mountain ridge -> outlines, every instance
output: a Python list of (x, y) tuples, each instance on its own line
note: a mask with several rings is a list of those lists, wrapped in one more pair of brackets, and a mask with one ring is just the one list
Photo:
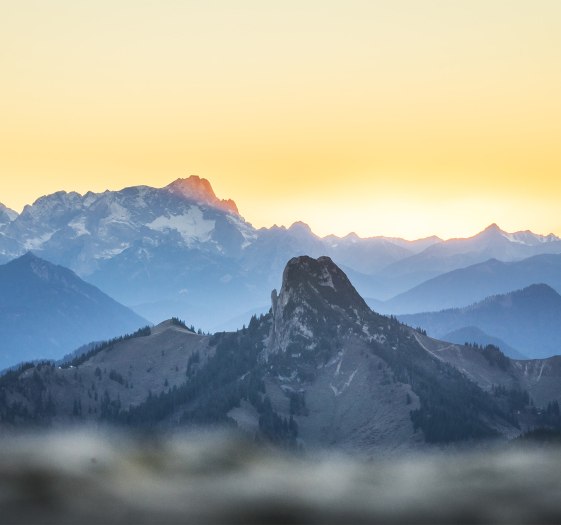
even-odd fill
[(385, 313), (402, 315), (453, 308), (460, 308), (481, 300), (488, 296), (507, 293), (541, 282), (550, 286), (558, 292), (561, 292), (561, 254), (542, 254), (518, 261), (503, 262), (496, 259), (490, 259), (484, 262), (451, 271), (432, 278), (382, 303), (375, 303)]
[(3, 335), (0, 345), (0, 367), (4, 368), (25, 360), (45, 358), (60, 358), (65, 354), (90, 341), (113, 337), (128, 331), (133, 331), (147, 324), (146, 320), (111, 298), (95, 287), (83, 281), (71, 270), (48, 262), (30, 252), (0, 267), (0, 329)]
[[(328, 255), (351, 275), (362, 296), (389, 299), (419, 283), (427, 277), (482, 259), (487, 248), (452, 256), (446, 255), (449, 246), (473, 242), (468, 240), (445, 241), (432, 237), (414, 241), (380, 236), (361, 238), (356, 235), (318, 237), (305, 223), (295, 222), (289, 227), (255, 228), (240, 215), (235, 203), (217, 197), (209, 181), (196, 176), (174, 181), (163, 188), (137, 186), (99, 193), (58, 192), (38, 199), (10, 221), (0, 225), (0, 262), (6, 262), (31, 250), (46, 259), (70, 268), (83, 278), (153, 322), (179, 314), (207, 330), (217, 327), (238, 328), (227, 324), (245, 312), (256, 309), (268, 301), (268, 290), (278, 288), (286, 262), (292, 257), (304, 253), (314, 257)], [(547, 238), (524, 232), (499, 234), (503, 260), (538, 252), (561, 250), (561, 241), (537, 242)], [(446, 246), (443, 257), (432, 258), (427, 255), (438, 251), (440, 246)]]
[(450, 332), (470, 326), (475, 326), (487, 334), (499, 338), (531, 358), (543, 358), (561, 354), (561, 296), (552, 288), (545, 284), (533, 284), (525, 288), (505, 294), (494, 295), (466, 307), (444, 310), (437, 312), (398, 316), (402, 321), (423, 328), (434, 337), (441, 338)]

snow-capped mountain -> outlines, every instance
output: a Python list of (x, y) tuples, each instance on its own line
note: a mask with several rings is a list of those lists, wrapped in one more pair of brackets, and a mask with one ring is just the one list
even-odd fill
[(344, 237), (339, 237), (332, 235), (325, 237), (323, 241), (325, 253), (342, 265), (366, 275), (371, 275), (376, 273), (389, 265), (414, 254), (418, 245), (413, 242), (409, 243), (400, 243), (396, 240), (383, 237), (360, 238), (356, 233), (351, 233)]
[(1, 203), (0, 204), (0, 227), (4, 226), (8, 224), (14, 220), (19, 215), (13, 210), (12, 210)]
[[(4, 235), (18, 242), (20, 251), (33, 250), (52, 261), (67, 265), (83, 275), (89, 275), (97, 269), (100, 261), (113, 258), (140, 241), (156, 245), (171, 239), (175, 244), (229, 255), (240, 250), (242, 245), (253, 237), (253, 228), (240, 217), (234, 203), (217, 199), (208, 182), (192, 175), (189, 179), (178, 180), (164, 188), (154, 188), (143, 186), (126, 188), (120, 191), (84, 194), (60, 192), (40, 198), (33, 205), (25, 207), (21, 214), (3, 228)], [(5, 257), (20, 255), (3, 250)]]
[(493, 259), (506, 262), (520, 260), (539, 254), (556, 254), (561, 253), (561, 239), (552, 234), (546, 236), (538, 235), (528, 231), (512, 233), (505, 232), (494, 223), (473, 237), (452, 239), (431, 245), (421, 252), (410, 257), (404, 258), (389, 266), (380, 272), (380, 276), (395, 282), (399, 282), (402, 287), (399, 291), (394, 290), (395, 294), (400, 293), (429, 279), (441, 274)]
[(501, 229), (500, 233), (511, 242), (517, 243), (529, 246), (539, 246), (546, 243), (554, 243), (560, 241), (561, 239), (557, 236), (553, 234), (545, 235), (536, 234), (528, 230), (511, 233), (506, 232)]
[(196, 176), (192, 176), (186, 179), (178, 179), (167, 186), (170, 192), (180, 195), (187, 199), (216, 208), (221, 209), (226, 212), (239, 215), (238, 209), (234, 201), (230, 199), (225, 200), (221, 200), (217, 198), (209, 181), (203, 178)]
[(240, 215), (235, 202), (217, 198), (209, 182), (194, 175), (185, 179), (179, 179), (163, 188), (140, 186), (99, 193), (58, 192), (38, 199), (33, 205), (26, 206), (20, 215), (6, 211), (6, 221), (0, 223), (0, 260), (8, 261), (30, 250), (47, 260), (70, 268), (117, 299), (155, 321), (179, 315), (207, 329), (223, 324), (245, 312), (268, 304), (268, 291), (278, 285), (287, 260), (302, 253), (318, 256), (328, 254), (369, 274), (415, 251), (382, 238), (362, 240), (357, 237), (320, 239), (306, 225), (298, 222), (289, 227), (255, 228)]
[(284, 266), (291, 257), (305, 254), (315, 257), (328, 255), (348, 273), (363, 296), (387, 299), (405, 291), (429, 277), (493, 257), (503, 260), (513, 260), (540, 253), (561, 253), (561, 241), (555, 236), (544, 237), (527, 232), (506, 233), (494, 225), (475, 237), (445, 241), (435, 237), (411, 241), (383, 237), (361, 238), (357, 235), (317, 237), (305, 223), (297, 222), (289, 227), (255, 228), (241, 216), (234, 201), (217, 198), (208, 180), (193, 176), (179, 179), (162, 188), (139, 186), (99, 193), (58, 192), (38, 199), (34, 204), (26, 206), (20, 215), (0, 207), (0, 262), (6, 262), (31, 250), (45, 259), (72, 269), (79, 275), (154, 322), (178, 315), (207, 330), (217, 327), (235, 328), (240, 315), (267, 306), (268, 290), (279, 286)]
[[(88, 281), (100, 286), (114, 298), (131, 306), (139, 306), (143, 314), (155, 320), (176, 315), (188, 317), (196, 324), (208, 327), (209, 323), (220, 322), (255, 306), (255, 299), (243, 289), (246, 284), (240, 262), (245, 248), (257, 238), (256, 230), (240, 216), (234, 203), (216, 197), (208, 181), (194, 176), (180, 179), (163, 188), (132, 187), (121, 190), (84, 194), (60, 192), (40, 198), (32, 205), (26, 206), (20, 215), (0, 229), (0, 252), (5, 262), (30, 250), (49, 261), (71, 268)], [(221, 311), (220, 306), (231, 293), (240, 295), (240, 311)], [(199, 305), (204, 297), (209, 297), (207, 310)]]

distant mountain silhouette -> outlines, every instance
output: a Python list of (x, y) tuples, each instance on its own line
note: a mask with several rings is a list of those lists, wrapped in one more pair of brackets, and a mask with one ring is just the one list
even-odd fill
[(526, 231), (511, 233), (506, 232), (493, 224), (473, 237), (453, 239), (433, 244), (420, 253), (396, 262), (380, 272), (380, 276), (391, 280), (400, 282), (405, 289), (410, 288), (438, 275), (479, 263), (492, 259), (506, 262), (520, 260), (536, 255), (553, 253), (557, 254), (561, 253), (561, 240), (553, 234), (545, 236)]
[(474, 326), (466, 326), (452, 331), (443, 335), (441, 339), (459, 344), (474, 343), (482, 346), (493, 345), (499, 348), (504, 354), (513, 359), (528, 359), (528, 357), (501, 339), (487, 334), (482, 330)]
[(147, 321), (91, 285), (83, 281), (67, 268), (56, 266), (29, 253), (0, 267), (0, 369), (25, 361), (46, 358), (56, 359), (90, 341), (105, 339), (133, 331), (147, 324)]
[(376, 303), (377, 307), (385, 313), (404, 314), (432, 311), (437, 311), (448, 308), (463, 307), (493, 295), (511, 292), (538, 283), (544, 283), (561, 293), (561, 255), (544, 254), (513, 262), (502, 262), (494, 259), (444, 274), (429, 280), (383, 303)]
[(517, 349), (530, 358), (542, 358), (561, 354), (561, 296), (550, 287), (544, 284), (536, 284), (521, 290), (506, 294), (493, 296), (475, 304), (463, 308), (445, 310), (438, 312), (399, 316), (400, 320), (412, 325), (422, 327), (433, 337), (443, 339), (451, 332), (468, 327), (476, 327), (487, 334), (498, 338)]

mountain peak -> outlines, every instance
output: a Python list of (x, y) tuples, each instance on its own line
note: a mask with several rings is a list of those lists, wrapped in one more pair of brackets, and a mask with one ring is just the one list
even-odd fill
[(547, 284), (543, 283), (537, 283), (528, 286), (520, 290), (511, 293), (512, 295), (516, 295), (525, 297), (548, 298), (553, 298), (561, 302), (561, 297), (556, 290)]
[(288, 229), (288, 231), (293, 232), (298, 232), (308, 234), (313, 234), (313, 233), (309, 225), (301, 221), (295, 221)]
[(485, 232), (492, 232), (503, 233), (503, 231), (496, 223), (492, 223), (483, 230), (483, 234)]
[(9, 262), (5, 266), (12, 269), (19, 274), (22, 272), (31, 277), (31, 276), (42, 281), (49, 281), (54, 278), (59, 279), (64, 279), (71, 275), (79, 279), (71, 270), (56, 265), (35, 255), (32, 251), (28, 251), (23, 255)]
[(230, 199), (224, 200), (218, 199), (209, 181), (196, 175), (192, 175), (187, 178), (180, 178), (171, 183), (167, 187), (171, 192), (192, 200), (217, 208), (230, 213), (239, 214), (238, 209), (234, 201)]
[(536, 308), (535, 311), (548, 307), (555, 304), (561, 307), (561, 296), (557, 291), (547, 284), (543, 283), (535, 283), (520, 289), (502, 294), (492, 295), (480, 301), (460, 309), (463, 311), (469, 311), (494, 304), (509, 306), (515, 303), (523, 305), (529, 308), (534, 304)]
[(18, 214), (18, 213), (4, 205), (5, 204), (0, 203), (0, 224), (5, 224), (11, 222), (17, 218)]
[(64, 354), (92, 341), (106, 340), (133, 331), (147, 324), (146, 320), (112, 299), (97, 288), (81, 279), (69, 269), (56, 265), (36, 256), (30, 251), (0, 267), (0, 305), (2, 312), (0, 319), (0, 332), (2, 336), (2, 351), (0, 357), (0, 369), (28, 360), (61, 358)]
[(343, 271), (327, 256), (321, 256), (316, 259), (304, 255), (295, 257), (288, 261), (284, 271), (281, 292), (295, 288), (304, 284), (314, 286), (318, 289), (332, 289), (339, 293), (346, 291), (353, 292), (357, 301), (363, 301), (352, 285)]
[(40, 258), (35, 255), (32, 251), (27, 251), (26, 253), (15, 259), (13, 260), (15, 261), (19, 261), (23, 262), (28, 261), (39, 260)]
[(479, 234), (475, 237), (490, 235), (496, 237), (500, 236), (512, 243), (530, 246), (538, 246), (547, 243), (557, 242), (561, 240), (556, 236), (552, 234), (546, 235), (536, 234), (529, 230), (519, 231), (511, 233), (501, 229), (495, 222), (486, 228)]
[(273, 323), (271, 337), (274, 351), (286, 351), (293, 343), (312, 348), (317, 344), (317, 339), (320, 335), (325, 338), (327, 334), (336, 335), (341, 328), (360, 325), (361, 330), (365, 320), (372, 312), (341, 269), (327, 255), (316, 259), (306, 256), (293, 257), (287, 264), (283, 274), (282, 286), (279, 295), (274, 290), (272, 295)]

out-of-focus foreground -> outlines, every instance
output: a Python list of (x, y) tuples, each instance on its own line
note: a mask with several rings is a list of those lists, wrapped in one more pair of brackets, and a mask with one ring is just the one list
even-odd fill
[(513, 448), (477, 452), (414, 456), (365, 462), (343, 457), (299, 457), (286, 455), (220, 434), (210, 434), (140, 440), (121, 435), (69, 431), (63, 434), (4, 438), (0, 448), (0, 522), (5, 523), (371, 523), (559, 523), (561, 519), (561, 450), (554, 448)]

